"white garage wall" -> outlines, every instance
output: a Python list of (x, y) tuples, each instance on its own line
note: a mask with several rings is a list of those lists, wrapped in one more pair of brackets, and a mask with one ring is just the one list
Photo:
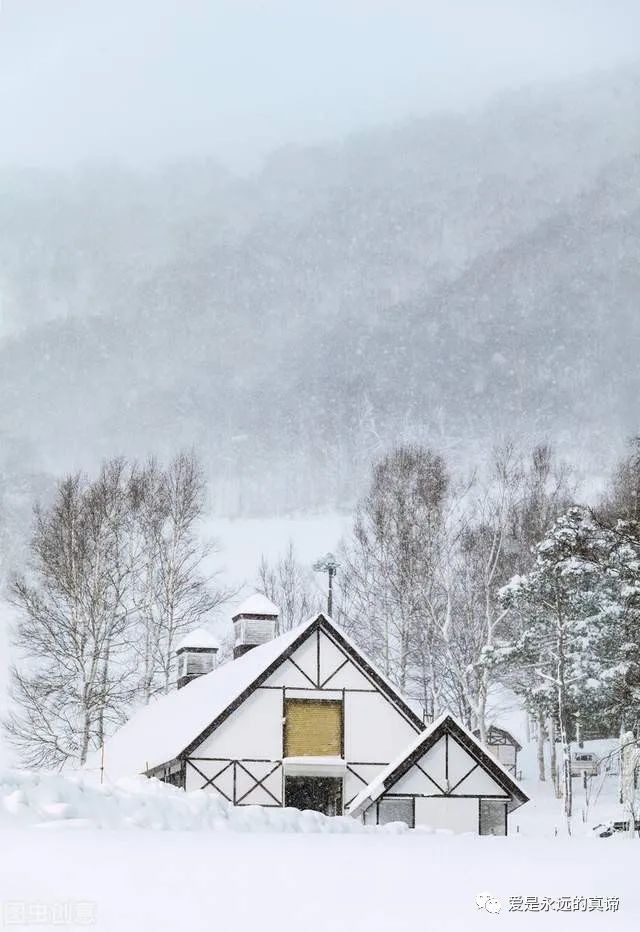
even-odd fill
[(439, 787), (446, 788), (447, 784), (446, 743), (444, 735), (423, 755), (419, 762), (420, 766), (436, 783)]
[(477, 835), (479, 823), (479, 799), (441, 798), (417, 798), (415, 813), (416, 825), (428, 826), (434, 829), (447, 829), (456, 833), (472, 832)]

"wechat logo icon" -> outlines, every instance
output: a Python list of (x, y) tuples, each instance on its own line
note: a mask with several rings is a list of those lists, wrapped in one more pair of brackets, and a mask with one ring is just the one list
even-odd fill
[(478, 909), (482, 909), (489, 913), (495, 914), (499, 913), (501, 909), (501, 902), (491, 894), (486, 892), (477, 895), (475, 901)]

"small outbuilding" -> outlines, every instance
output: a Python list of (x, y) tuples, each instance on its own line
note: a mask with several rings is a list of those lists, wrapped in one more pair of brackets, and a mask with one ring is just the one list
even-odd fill
[(527, 802), (528, 798), (506, 769), (484, 750), (476, 738), (450, 714), (444, 714), (414, 740), (408, 749), (382, 771), (371, 784), (361, 791), (347, 809), (352, 816), (361, 817), (365, 824), (380, 825), (395, 821), (405, 822), (409, 827), (424, 826), (456, 832), (471, 832), (483, 835), (507, 835), (508, 814)]
[[(523, 748), (514, 736), (508, 731), (495, 725), (491, 725), (487, 731), (487, 748), (497, 759), (503, 766), (507, 770), (516, 778), (518, 774), (517, 761), (518, 752)], [(479, 738), (479, 730), (474, 730), (474, 737)]]

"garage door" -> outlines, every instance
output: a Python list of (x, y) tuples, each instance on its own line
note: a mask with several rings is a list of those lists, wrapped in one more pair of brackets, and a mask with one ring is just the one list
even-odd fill
[(415, 804), (415, 819), (416, 825), (430, 826), (433, 830), (444, 829), (459, 833), (472, 832), (478, 834), (479, 812), (478, 798), (432, 797), (428, 798), (417, 798)]
[(337, 701), (291, 699), (285, 701), (284, 757), (314, 756), (342, 756), (342, 703)]

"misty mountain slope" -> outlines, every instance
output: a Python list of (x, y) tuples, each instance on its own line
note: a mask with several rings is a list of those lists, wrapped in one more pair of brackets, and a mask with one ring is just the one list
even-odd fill
[[(384, 374), (392, 367), (405, 373), (404, 397), (417, 421), (419, 409), (434, 431), (438, 429), (438, 410), (446, 411), (445, 430), (461, 435), (549, 432), (569, 444), (576, 429), (588, 436), (593, 453), (606, 434), (629, 432), (637, 428), (637, 399), (640, 386), (640, 159), (631, 159), (611, 166), (588, 195), (582, 196), (560, 214), (506, 249), (477, 261), (469, 271), (436, 294), (399, 308), (384, 317), (351, 356), (358, 360), (366, 358), (370, 373)], [(378, 392), (382, 398), (389, 392), (382, 376)]]
[(345, 302), (375, 301), (386, 304), (405, 299), (426, 284), (458, 274), (480, 255), (498, 249), (555, 212), (559, 204), (588, 188), (609, 160), (631, 154), (640, 147), (640, 71), (622, 70), (551, 88), (529, 88), (502, 97), (486, 109), (473, 114), (436, 116), (349, 137), (342, 144), (281, 149), (250, 179), (235, 178), (213, 161), (203, 159), (137, 174), (106, 165), (87, 166), (64, 175), (16, 171), (0, 173), (0, 299), (15, 328), (65, 315), (134, 314), (151, 302), (154, 315), (174, 297), (215, 307), (225, 303), (298, 311), (301, 300), (322, 314), (340, 312)]
[(180, 165), (143, 178), (94, 167), (76, 179), (0, 180), (0, 222), (0, 301), (25, 319), (0, 346), (0, 435), (29, 442), (52, 470), (90, 464), (110, 453), (163, 454), (195, 442), (211, 467), (217, 508), (234, 512), (351, 503), (371, 457), (393, 441), (418, 436), (455, 454), (490, 445), (497, 436), (533, 437), (545, 434), (597, 456), (613, 435), (636, 431), (640, 214), (640, 80), (632, 71), (509, 96), (477, 115), (437, 117), (353, 137), (340, 145), (280, 151), (251, 179), (234, 179), (215, 164)]

